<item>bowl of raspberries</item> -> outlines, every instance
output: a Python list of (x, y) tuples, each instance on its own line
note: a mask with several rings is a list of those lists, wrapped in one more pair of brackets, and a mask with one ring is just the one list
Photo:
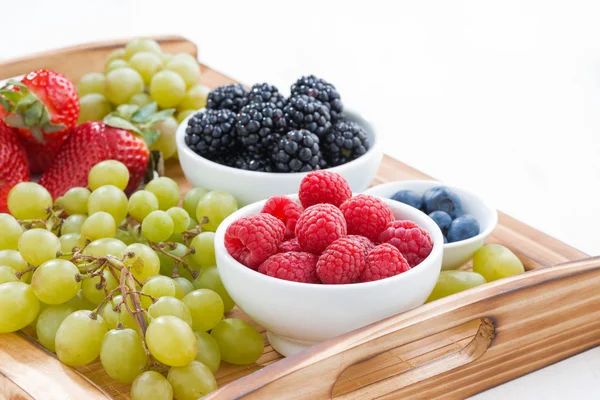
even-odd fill
[(232, 194), (244, 205), (270, 197), (294, 192), (302, 179), (308, 172), (326, 169), (339, 173), (346, 178), (354, 192), (360, 192), (366, 189), (374, 177), (382, 157), (372, 123), (359, 114), (344, 107), (339, 93), (333, 85), (324, 80), (311, 75), (300, 78), (290, 87), (290, 96), (286, 97), (274, 86), (267, 83), (255, 84), (248, 90), (241, 85), (235, 84), (218, 87), (208, 94), (206, 107), (189, 116), (180, 125), (177, 132), (177, 143), (181, 166), (188, 180), (194, 186), (226, 191)]
[(424, 304), (436, 283), (441, 267), (443, 243), (442, 232), (431, 218), (413, 207), (388, 199), (363, 194), (353, 195), (350, 185), (341, 175), (325, 170), (309, 172), (301, 181), (297, 195), (277, 196), (248, 205), (229, 216), (218, 228), (215, 238), (215, 250), (218, 269), (224, 285), (238, 306), (254, 320), (266, 328), (270, 342), (277, 351), (286, 356), (355, 329)]
[(409, 205), (426, 213), (440, 228), (444, 236), (444, 251), (442, 269), (446, 270), (459, 268), (472, 258), (473, 254), (484, 245), (485, 241), (497, 225), (498, 217), (496, 209), (485, 202), (477, 196), (463, 189), (441, 184), (440, 182), (428, 180), (409, 180), (403, 181), (391, 182), (375, 186), (369, 189), (364, 193), (391, 199)]

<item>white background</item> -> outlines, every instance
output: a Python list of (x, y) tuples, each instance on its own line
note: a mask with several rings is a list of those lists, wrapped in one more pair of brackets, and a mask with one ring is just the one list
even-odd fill
[[(500, 209), (588, 253), (600, 254), (597, 228), (600, 224), (600, 162), (600, 2), (527, 0), (483, 1), (300, 1), (138, 1), (26, 1), (2, 0), (0, 59), (7, 59), (63, 46), (104, 39), (157, 34), (180, 34), (194, 41), (199, 47), (201, 61), (245, 83), (269, 81), (284, 90), (300, 76), (313, 73), (336, 84), (346, 105), (366, 114), (375, 122), (387, 153), (437, 178), (480, 194)], [(600, 347), (583, 354), (480, 395), (477, 399), (508, 398), (549, 399), (600, 397)]]

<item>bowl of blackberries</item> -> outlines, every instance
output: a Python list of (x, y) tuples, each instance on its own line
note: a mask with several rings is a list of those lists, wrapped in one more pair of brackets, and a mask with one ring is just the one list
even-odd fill
[(473, 254), (482, 246), (497, 224), (498, 218), (496, 209), (485, 202), (481, 198), (466, 190), (429, 180), (409, 180), (392, 182), (377, 185), (364, 192), (367, 194), (392, 199), (409, 205), (420, 210), (429, 216), (440, 228), (444, 236), (443, 256), (442, 269), (446, 270), (459, 268), (472, 258)]
[(367, 189), (375, 175), (382, 157), (372, 123), (358, 113), (344, 107), (340, 94), (331, 83), (311, 75), (302, 77), (291, 86), (289, 96), (285, 96), (273, 85), (259, 82), (248, 89), (238, 84), (227, 85), (215, 88), (208, 95), (206, 107), (192, 114), (182, 121), (177, 131), (177, 144), (181, 166), (187, 179), (193, 186), (226, 191), (233, 195), (244, 205), (277, 195), (282, 195), (294, 192), (302, 179), (308, 172), (321, 169), (327, 169), (340, 174), (346, 178), (355, 193)]

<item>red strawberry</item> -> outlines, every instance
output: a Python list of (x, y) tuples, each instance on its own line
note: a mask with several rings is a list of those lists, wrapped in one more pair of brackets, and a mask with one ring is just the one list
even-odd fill
[(25, 151), (18, 141), (18, 136), (14, 129), (8, 126), (0, 120), (0, 212), (8, 213), (7, 201), (8, 193), (13, 186), (20, 182), (30, 180), (27, 157)]
[(30, 170), (32, 174), (36, 174), (43, 173), (49, 167), (56, 156), (61, 146), (66, 140), (68, 136), (62, 138), (51, 142), (42, 143), (35, 141), (31, 141), (20, 136), (19, 139), (27, 154)]

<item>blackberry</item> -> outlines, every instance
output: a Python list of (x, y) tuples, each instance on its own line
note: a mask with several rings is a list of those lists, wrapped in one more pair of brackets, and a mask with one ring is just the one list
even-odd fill
[(319, 138), (314, 134), (307, 130), (292, 130), (281, 138), (273, 150), (271, 156), (275, 172), (304, 172), (319, 169), (322, 158), (319, 145)]
[(271, 164), (270, 160), (258, 155), (255, 153), (242, 152), (244, 153), (239, 154), (234, 158), (233, 167), (244, 170), (263, 172), (273, 172), (272, 164)]
[(318, 78), (313, 75), (302, 77), (296, 81), (296, 83), (291, 86), (291, 96), (303, 94), (313, 97), (322, 102), (329, 107), (331, 115), (334, 120), (340, 119), (342, 117), (343, 109), (343, 105), (340, 94), (333, 85), (322, 79)]
[(248, 102), (246, 89), (240, 84), (229, 85), (221, 86), (211, 91), (208, 95), (206, 108), (210, 109), (227, 109), (237, 113)]
[(245, 150), (259, 153), (270, 150), (279, 139), (281, 134), (285, 132), (287, 125), (283, 110), (272, 103), (264, 102), (259, 103), (252, 103), (242, 108), (237, 117), (236, 130), (238, 138)]
[(367, 134), (363, 128), (355, 122), (347, 121), (341, 121), (336, 123), (328, 134), (326, 134), (322, 141), (322, 150), (327, 160), (330, 167), (332, 167), (344, 164), (365, 154), (370, 147)]
[(321, 102), (307, 95), (302, 94), (291, 97), (284, 109), (284, 114), (287, 120), (289, 127), (293, 129), (305, 129), (315, 134), (321, 138), (330, 131), (332, 126), (331, 121), (331, 116), (328, 107)]
[(278, 108), (282, 108), (285, 106), (286, 100), (284, 96), (280, 94), (278, 88), (274, 86), (267, 83), (254, 84), (248, 93), (248, 104), (257, 103), (262, 103), (266, 102), (275, 104)]
[(193, 151), (202, 156), (209, 158), (213, 155), (221, 154), (231, 150), (236, 144), (235, 127), (236, 114), (229, 110), (214, 110), (210, 109), (195, 114), (187, 123), (185, 142)]

